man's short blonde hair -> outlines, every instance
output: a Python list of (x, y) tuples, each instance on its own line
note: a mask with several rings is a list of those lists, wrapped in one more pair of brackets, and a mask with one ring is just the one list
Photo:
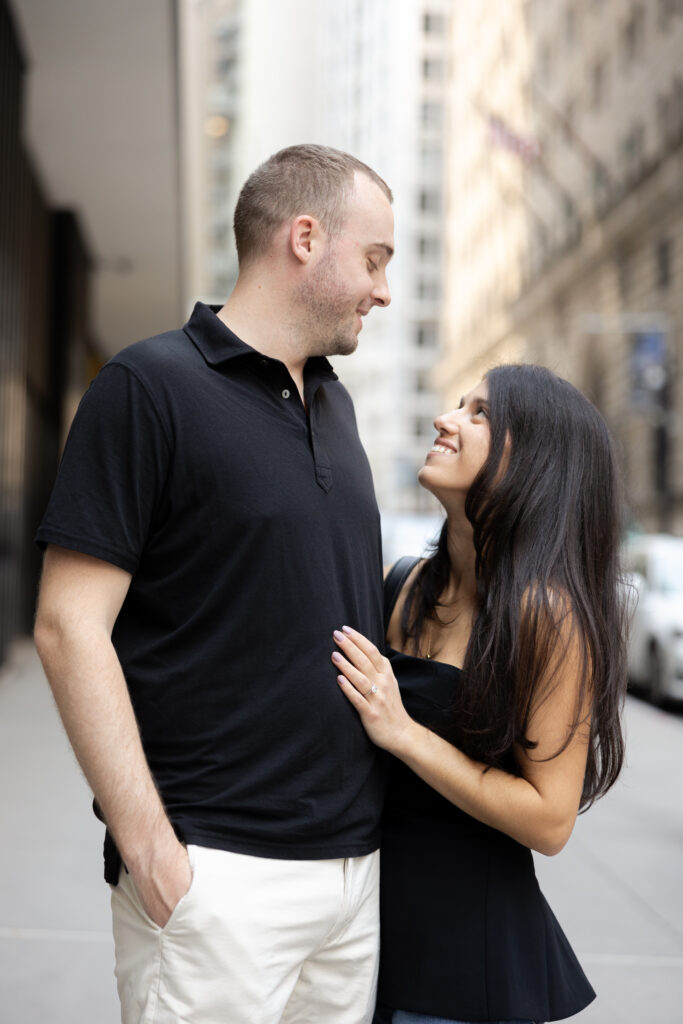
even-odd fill
[(252, 173), (242, 188), (234, 213), (234, 230), (239, 263), (241, 267), (267, 252), (276, 229), (302, 214), (314, 215), (328, 235), (336, 235), (343, 227), (347, 203), (353, 187), (354, 173), (361, 173), (377, 184), (389, 201), (393, 201), (391, 190), (384, 180), (367, 165), (347, 153), (328, 147), (316, 145), (295, 145), (278, 151)]

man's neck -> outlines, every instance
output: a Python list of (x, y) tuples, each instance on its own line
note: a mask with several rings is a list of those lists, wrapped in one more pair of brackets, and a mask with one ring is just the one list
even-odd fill
[(283, 309), (278, 299), (277, 288), (255, 279), (247, 284), (238, 282), (235, 289), (217, 315), (240, 339), (265, 356), (282, 361), (286, 366), (303, 399), (303, 374), (307, 356), (303, 350), (302, 341), (289, 310)]

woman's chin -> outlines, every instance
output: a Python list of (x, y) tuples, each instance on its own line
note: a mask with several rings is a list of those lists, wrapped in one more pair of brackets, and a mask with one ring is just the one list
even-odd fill
[(424, 464), (419, 470), (417, 474), (417, 479), (420, 486), (435, 496), (437, 500), (442, 501), (441, 496), (441, 490), (433, 477), (428, 464)]

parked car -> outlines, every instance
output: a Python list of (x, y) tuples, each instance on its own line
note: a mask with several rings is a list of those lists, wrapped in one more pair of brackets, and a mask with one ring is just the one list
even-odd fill
[(624, 555), (625, 566), (633, 586), (633, 610), (629, 640), (628, 663), (629, 679), (635, 685), (644, 689), (654, 703), (660, 704), (668, 700), (683, 701), (683, 538), (660, 534), (631, 536), (625, 544)]

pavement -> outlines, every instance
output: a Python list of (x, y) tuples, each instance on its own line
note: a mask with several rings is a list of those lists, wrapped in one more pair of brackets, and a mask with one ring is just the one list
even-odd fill
[[(116, 1024), (119, 1018), (114, 979), (108, 889), (101, 877), (101, 827), (90, 811), (90, 795), (65, 738), (45, 679), (30, 641), (17, 642), (0, 674), (0, 973), (0, 1024)], [(629, 697), (626, 714), (628, 765), (613, 791), (579, 819), (569, 845), (555, 858), (536, 857), (537, 871), (543, 889), (598, 994), (597, 1000), (574, 1020), (592, 1024), (683, 1024), (683, 712), (664, 712)]]

